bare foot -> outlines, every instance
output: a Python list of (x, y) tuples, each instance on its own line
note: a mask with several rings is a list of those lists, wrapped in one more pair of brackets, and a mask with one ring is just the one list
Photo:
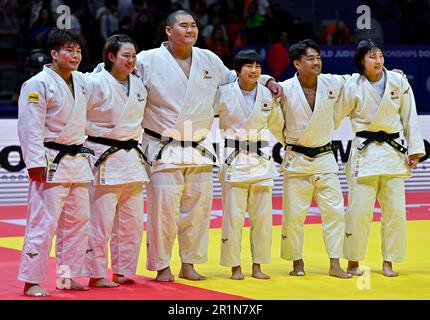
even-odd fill
[(399, 276), (399, 273), (394, 271), (393, 272), (392, 266), (392, 262), (390, 261), (384, 261), (383, 264), (383, 275), (389, 277), (395, 277)]
[(170, 267), (168, 267), (157, 271), (157, 276), (155, 280), (157, 281), (164, 282), (172, 282), (174, 281), (174, 277), (172, 273), (171, 272)]
[(70, 290), (83, 291), (87, 291), (91, 289), (88, 286), (82, 285), (74, 280), (70, 278), (59, 277), (57, 280), (56, 287), (56, 289), (61, 290)]
[(348, 279), (352, 278), (352, 274), (345, 272), (340, 266), (339, 259), (335, 258), (330, 258), (330, 264), (329, 275), (335, 277), (336, 277), (344, 279)]
[(106, 288), (111, 288), (118, 287), (119, 285), (119, 284), (108, 280), (104, 278), (90, 278), (89, 283), (89, 287)]
[(302, 259), (298, 260), (294, 260), (293, 263), (293, 271), (290, 272), (289, 275), (296, 276), (303, 276), (305, 275), (304, 268), (304, 263)]
[(231, 270), (232, 272), (231, 279), (236, 280), (243, 280), (245, 278), (241, 270), (241, 266), (235, 266), (237, 267), (232, 267)]
[(252, 270), (252, 277), (259, 279), (269, 279), (272, 278), (268, 275), (262, 272), (261, 269), (260, 264), (253, 263)]
[(112, 277), (112, 281), (119, 284), (124, 285), (128, 285), (135, 284), (135, 281), (133, 279), (125, 277), (124, 275), (118, 274), (113, 274)]
[(206, 278), (195, 271), (193, 264), (186, 263), (182, 263), (181, 269), (179, 273), (179, 277), (182, 278), (194, 281), (198, 281), (203, 280)]
[(24, 289), (23, 292), (24, 295), (34, 297), (45, 297), (50, 296), (49, 292), (43, 289), (39, 284), (25, 283)]
[(354, 276), (362, 276), (363, 274), (359, 267), (359, 262), (357, 261), (348, 261), (348, 265), (347, 270), (348, 273)]

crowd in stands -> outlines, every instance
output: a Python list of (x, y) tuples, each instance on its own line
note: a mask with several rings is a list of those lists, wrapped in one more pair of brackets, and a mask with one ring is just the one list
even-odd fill
[(65, 4), (70, 10), (70, 27), (79, 33), (84, 44), (81, 71), (91, 71), (97, 63), (101, 61), (101, 49), (105, 40), (112, 34), (121, 33), (129, 35), (136, 41), (139, 50), (145, 50), (157, 47), (165, 40), (165, 19), (170, 13), (179, 9), (184, 9), (192, 13), (199, 27), (199, 39), (195, 46), (209, 49), (217, 54), (231, 68), (233, 55), (244, 47), (250, 46), (255, 48), (269, 46), (284, 47), (287, 53), (289, 44), (307, 38), (315, 39), (321, 44), (354, 44), (361, 39), (370, 37), (378, 39), (383, 43), (383, 31), (377, 20), (372, 18), (373, 29), (367, 31), (356, 30), (354, 26), (340, 19), (335, 19), (321, 28), (321, 34), (314, 34), (315, 26), (284, 10), (278, 1), (262, 0), (120, 0), (0, 0), (0, 65), (12, 64), (21, 68), (28, 67), (32, 52), (46, 51), (46, 41), (48, 33), (57, 26), (57, 21), (64, 12), (60, 6)]

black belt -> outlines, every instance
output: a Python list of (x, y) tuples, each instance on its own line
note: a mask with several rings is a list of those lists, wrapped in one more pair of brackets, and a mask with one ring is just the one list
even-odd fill
[(142, 151), (138, 146), (138, 141), (131, 139), (126, 141), (122, 141), (106, 138), (100, 137), (88, 136), (88, 141), (109, 146), (111, 147), (103, 153), (98, 159), (95, 163), (95, 167), (97, 167), (103, 162), (111, 155), (118, 151), (123, 149), (128, 151), (134, 148), (142, 158), (143, 160), (147, 161), (146, 157)]
[(296, 145), (290, 144), (286, 144), (285, 148), (290, 147), (292, 151), (298, 152), (303, 154), (309, 157), (314, 158), (318, 156), (323, 153), (327, 153), (328, 152), (333, 151), (337, 148), (331, 143), (333, 142), (330, 142), (325, 145), (320, 147), (316, 147), (312, 148), (313, 147), (307, 147)]
[(362, 150), (363, 149), (369, 144), (374, 141), (381, 142), (385, 142), (401, 153), (404, 154), (407, 152), (407, 148), (403, 146), (394, 140), (400, 137), (399, 133), (394, 133), (390, 134), (383, 131), (374, 132), (368, 131), (361, 131), (356, 133), (357, 138), (358, 137), (365, 138), (367, 139), (361, 143), (357, 148), (358, 150)]
[(265, 159), (270, 161), (271, 156), (263, 152), (260, 148), (268, 147), (268, 142), (264, 140), (252, 141), (246, 140), (240, 141), (242, 140), (225, 139), (224, 142), (226, 148), (233, 148), (235, 149), (224, 162), (228, 165), (230, 165), (234, 159), (240, 152), (240, 151), (244, 151), (248, 153), (255, 153)]
[(177, 140), (171, 137), (165, 136), (160, 135), (160, 134), (149, 129), (145, 128), (144, 132), (150, 136), (159, 140), (163, 145), (158, 151), (152, 158), (150, 162), (147, 161), (149, 165), (152, 165), (152, 161), (158, 160), (162, 159), (161, 158), (162, 152), (167, 145), (173, 142), (181, 145), (182, 147), (191, 146), (200, 152), (200, 154), (209, 159), (216, 164), (217, 157), (211, 153), (211, 152), (201, 145), (195, 141), (187, 141)]
[(82, 144), (78, 145), (67, 145), (54, 142), (45, 142), (44, 145), (47, 148), (59, 151), (59, 152), (54, 159), (48, 171), (52, 174), (57, 170), (58, 166), (59, 163), (64, 156), (67, 155), (75, 156), (79, 153), (88, 153), (94, 155), (94, 151), (90, 149), (85, 147), (84, 148)]

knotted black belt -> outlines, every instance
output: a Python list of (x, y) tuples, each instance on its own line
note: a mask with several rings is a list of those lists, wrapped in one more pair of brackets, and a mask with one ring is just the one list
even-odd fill
[(109, 146), (111, 147), (105, 151), (97, 160), (95, 163), (95, 167), (97, 167), (103, 162), (111, 155), (118, 151), (123, 149), (128, 151), (134, 148), (142, 158), (143, 160), (147, 161), (146, 157), (142, 151), (138, 146), (138, 141), (131, 139), (126, 141), (122, 141), (106, 138), (100, 137), (88, 136), (88, 140), (92, 142)]
[(84, 148), (82, 144), (78, 145), (72, 144), (74, 145), (67, 145), (54, 142), (45, 142), (44, 145), (47, 148), (59, 151), (59, 152), (54, 159), (49, 169), (49, 171), (51, 175), (57, 170), (59, 162), (60, 162), (62, 158), (66, 155), (76, 156), (79, 153), (88, 153), (94, 155), (94, 151), (90, 149), (85, 147)]
[(216, 164), (217, 157), (211, 153), (211, 152), (198, 143), (201, 141), (187, 141), (177, 140), (171, 137), (166, 136), (162, 136), (162, 135), (149, 129), (145, 128), (144, 132), (150, 136), (159, 140), (163, 145), (153, 157), (151, 161), (147, 161), (149, 165), (152, 165), (152, 161), (160, 160), (164, 149), (167, 145), (173, 142), (179, 144), (183, 147), (191, 146), (200, 152), (201, 155), (209, 159)]
[(236, 156), (242, 151), (249, 153), (255, 153), (265, 159), (270, 161), (271, 156), (263, 152), (260, 148), (268, 147), (268, 142), (264, 140), (253, 141), (245, 140), (241, 140), (225, 139), (224, 142), (226, 148), (233, 148), (235, 149), (224, 162), (228, 165), (230, 165)]
[(327, 153), (328, 152), (333, 151), (337, 148), (331, 143), (333, 142), (330, 142), (325, 145), (320, 147), (307, 147), (296, 145), (290, 144), (286, 144), (285, 149), (287, 149), (287, 147), (291, 147), (290, 149), (293, 151), (301, 153), (309, 157), (314, 158), (318, 156), (323, 153)]
[(374, 132), (368, 131), (361, 131), (356, 133), (357, 138), (358, 137), (365, 138), (367, 139), (361, 143), (357, 148), (358, 150), (362, 150), (363, 149), (369, 144), (374, 141), (381, 142), (385, 142), (401, 153), (404, 154), (407, 152), (407, 148), (406, 148), (394, 140), (395, 139), (399, 138), (399, 133), (394, 133), (390, 134), (383, 131)]

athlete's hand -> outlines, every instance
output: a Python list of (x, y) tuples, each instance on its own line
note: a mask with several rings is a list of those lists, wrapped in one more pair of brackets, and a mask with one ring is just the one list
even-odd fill
[(271, 79), (266, 83), (266, 87), (271, 91), (274, 96), (275, 99), (282, 98), (283, 94), (283, 90), (282, 86), (272, 79)]
[(45, 167), (36, 167), (28, 169), (29, 178), (34, 181), (37, 181), (42, 182), (46, 181), (46, 172), (47, 168)]
[(411, 168), (414, 169), (416, 168), (419, 161), (419, 157), (420, 158), (418, 154), (413, 154), (408, 156), (408, 163)]

